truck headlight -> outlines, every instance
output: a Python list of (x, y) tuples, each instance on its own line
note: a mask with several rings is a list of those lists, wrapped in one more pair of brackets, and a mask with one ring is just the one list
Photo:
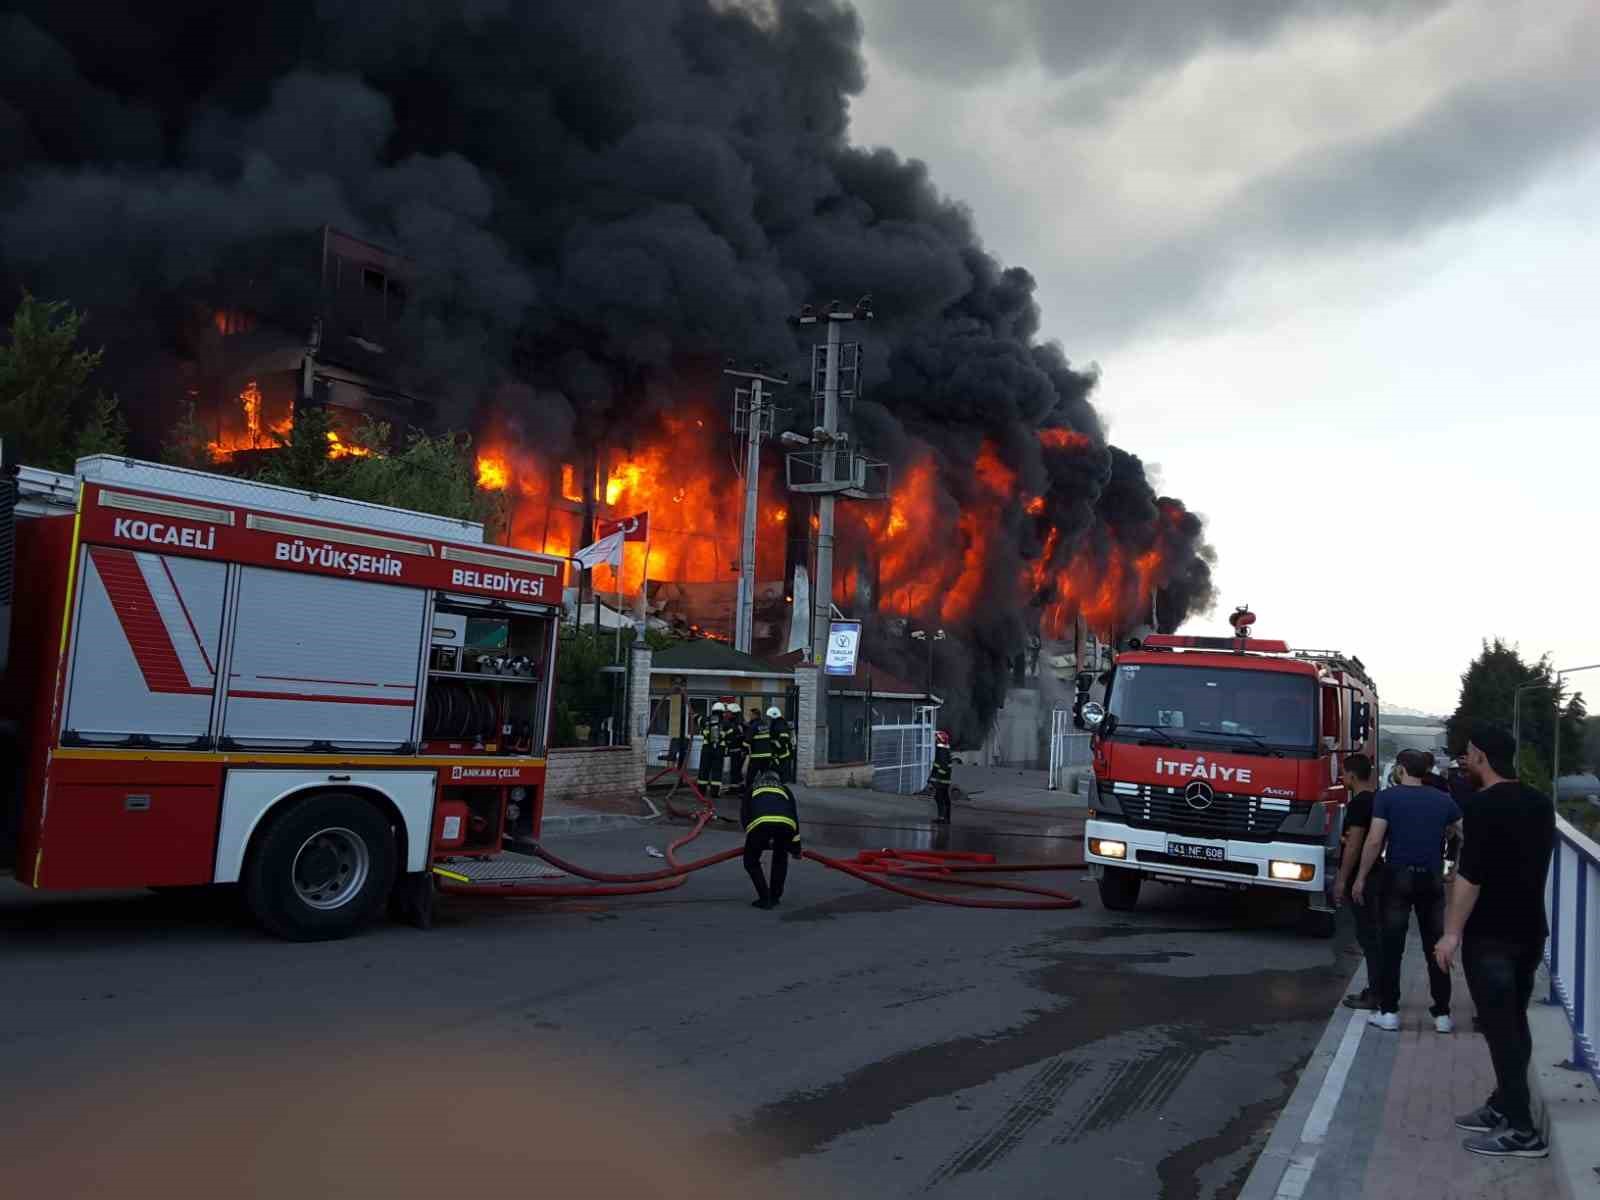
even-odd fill
[(1312, 865), (1272, 859), (1269, 863), (1269, 874), (1272, 879), (1282, 881), (1306, 882), (1314, 879), (1316, 867)]
[(1090, 852), (1101, 857), (1121, 859), (1127, 859), (1127, 845), (1122, 841), (1107, 839), (1091, 838), (1088, 843)]

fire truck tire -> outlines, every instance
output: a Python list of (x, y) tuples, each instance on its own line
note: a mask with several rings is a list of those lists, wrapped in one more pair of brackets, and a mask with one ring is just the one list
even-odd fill
[(1313, 909), (1308, 907), (1302, 913), (1300, 923), (1301, 929), (1307, 936), (1324, 939), (1332, 937), (1336, 930), (1336, 916), (1335, 912)]
[(1142, 881), (1139, 872), (1123, 868), (1106, 866), (1098, 884), (1102, 906), (1111, 911), (1130, 911), (1136, 908)]
[(395, 839), (387, 818), (367, 799), (348, 793), (317, 793), (292, 803), (257, 834), (249, 853), (242, 880), (247, 906), (258, 922), (272, 934), (293, 941), (331, 940), (347, 936), (372, 919), (384, 907), (393, 886), (397, 857)]

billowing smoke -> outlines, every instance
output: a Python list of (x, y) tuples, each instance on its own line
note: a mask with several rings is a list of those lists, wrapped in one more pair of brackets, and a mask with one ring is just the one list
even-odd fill
[[(848, 103), (864, 84), (858, 17), (841, 0), (590, 0), (574, 5), (500, 0), (280, 0), (219, 6), (179, 0), (111, 7), (74, 0), (24, 0), (0, 18), (0, 284), (8, 306), (21, 287), (89, 309), (91, 338), (107, 347), (107, 368), (147, 452), (175, 406), (163, 365), (204, 354), (210, 308), (239, 298), (264, 311), (314, 312), (320, 269), (307, 237), (326, 224), (395, 249), (416, 264), (416, 278), (386, 368), (454, 425), (494, 421), (549, 450), (587, 446), (651, 422), (725, 354), (786, 365), (803, 377), (806, 350), (786, 320), (802, 303), (875, 297), (855, 433), (923, 491), (910, 515), (936, 597), (879, 578), (881, 610), (948, 621), (957, 637), (940, 645), (939, 681), (956, 728), (975, 735), (1003, 698), (1008, 663), (1040, 625), (1057, 632), (1078, 615), (1107, 631), (1143, 618), (1152, 589), (1165, 628), (1212, 601), (1201, 523), (1178, 502), (1156, 496), (1138, 459), (1108, 445), (1090, 400), (1094, 379), (1036, 337), (1040, 318), (1027, 271), (1003, 268), (983, 250), (966, 210), (938, 194), (921, 164), (848, 144)], [(885, 506), (844, 505), (844, 549), (884, 534)]]

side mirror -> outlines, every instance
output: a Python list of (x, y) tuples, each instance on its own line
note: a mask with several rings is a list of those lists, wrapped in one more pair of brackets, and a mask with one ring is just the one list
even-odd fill
[(1337, 746), (1337, 739), (1332, 736), (1324, 736), (1321, 740), (1322, 749), (1327, 752), (1333, 752)]
[(1091, 701), (1083, 705), (1081, 715), (1083, 726), (1091, 730), (1100, 730), (1107, 719), (1107, 714), (1103, 705), (1096, 701)]

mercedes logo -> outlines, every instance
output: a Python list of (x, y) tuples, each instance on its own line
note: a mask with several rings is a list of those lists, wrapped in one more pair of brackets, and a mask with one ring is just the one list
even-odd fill
[(1196, 780), (1187, 785), (1184, 791), (1184, 798), (1191, 808), (1198, 810), (1204, 810), (1210, 807), (1214, 799), (1214, 791), (1208, 782)]

